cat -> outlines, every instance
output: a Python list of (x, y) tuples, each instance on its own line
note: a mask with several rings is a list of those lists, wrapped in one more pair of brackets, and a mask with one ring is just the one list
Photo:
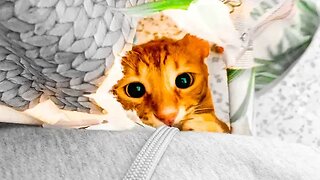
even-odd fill
[(122, 105), (125, 110), (135, 110), (143, 123), (155, 127), (165, 125), (177, 127), (181, 130), (186, 131), (196, 131), (215, 132), (230, 133), (229, 127), (217, 118), (214, 111), (214, 107), (208, 82), (208, 70), (204, 60), (209, 55), (210, 47), (209, 43), (192, 35), (188, 34), (179, 40), (164, 38), (150, 41), (144, 44), (134, 46), (121, 60), (124, 76), (113, 87), (111, 91)]

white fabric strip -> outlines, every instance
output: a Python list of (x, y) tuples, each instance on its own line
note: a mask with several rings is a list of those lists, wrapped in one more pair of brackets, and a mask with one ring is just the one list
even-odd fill
[(243, 2), (242, 6), (238, 7), (232, 15), (236, 29), (239, 31), (241, 37), (242, 43), (241, 50), (236, 61), (235, 65), (232, 67), (227, 67), (230, 68), (250, 69), (254, 66), (253, 47), (253, 42), (256, 37), (259, 36), (268, 25), (277, 20), (284, 19), (290, 15), (294, 8), (294, 0), (285, 0), (282, 2), (272, 10), (258, 20), (258, 22), (252, 25), (248, 22), (248, 16), (244, 13), (248, 13), (248, 10), (245, 10), (246, 6), (252, 6), (252, 3), (248, 1)]

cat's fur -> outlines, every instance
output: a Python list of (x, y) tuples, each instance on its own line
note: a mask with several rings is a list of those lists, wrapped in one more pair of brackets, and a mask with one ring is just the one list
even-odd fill
[[(146, 124), (156, 127), (165, 124), (172, 126), (178, 127), (182, 130), (207, 131), (212, 132), (230, 132), (229, 127), (223, 122), (218, 119), (215, 114), (211, 94), (208, 83), (208, 70), (204, 60), (209, 54), (210, 48), (209, 43), (194, 36), (190, 35), (186, 35), (182, 40), (176, 40), (165, 38), (148, 42), (144, 44), (136, 46), (122, 58), (122, 63), (124, 76), (112, 89), (113, 93), (126, 110), (135, 110), (142, 121)], [(147, 92), (140, 98), (133, 98), (128, 96), (124, 88), (131, 82), (141, 82), (144, 86)], [(176, 77), (183, 73), (191, 73), (194, 80), (192, 85), (188, 88), (184, 89), (180, 89), (176, 87), (175, 82)]]

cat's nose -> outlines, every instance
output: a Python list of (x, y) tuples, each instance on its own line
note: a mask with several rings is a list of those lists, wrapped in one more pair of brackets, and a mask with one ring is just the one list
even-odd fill
[(178, 109), (176, 108), (167, 107), (167, 108), (162, 109), (155, 114), (156, 117), (165, 124), (169, 126), (172, 126), (173, 125), (178, 113)]

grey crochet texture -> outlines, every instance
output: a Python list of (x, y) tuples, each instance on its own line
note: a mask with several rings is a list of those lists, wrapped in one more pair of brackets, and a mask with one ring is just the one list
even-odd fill
[(44, 99), (50, 99), (61, 108), (71, 110), (84, 111), (99, 110), (84, 94), (89, 94), (95, 91), (106, 69), (110, 67), (114, 61), (114, 57), (122, 51), (126, 44), (132, 44), (136, 24), (134, 19), (130, 18), (119, 12), (111, 11), (115, 7), (119, 8), (131, 6), (142, 3), (136, 0), (18, 0), (2, 0), (0, 3), (0, 103), (14, 108), (20, 110), (24, 110)]

